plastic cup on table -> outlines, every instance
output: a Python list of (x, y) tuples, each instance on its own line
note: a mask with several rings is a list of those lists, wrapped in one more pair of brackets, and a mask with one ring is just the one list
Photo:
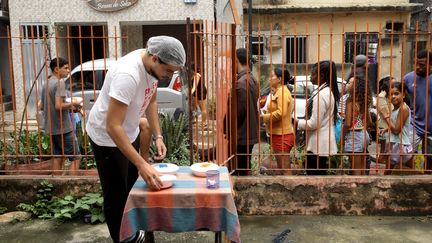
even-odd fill
[(219, 183), (220, 179), (219, 178), (220, 174), (219, 170), (208, 170), (206, 173), (206, 187), (212, 189), (214, 189), (219, 188)]

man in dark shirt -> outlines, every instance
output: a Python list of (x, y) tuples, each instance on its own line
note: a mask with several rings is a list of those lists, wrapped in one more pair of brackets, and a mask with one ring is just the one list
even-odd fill
[[(237, 165), (233, 166), (237, 175), (249, 175), (251, 167), (250, 162), (250, 155), (254, 146), (258, 141), (259, 120), (257, 102), (259, 94), (258, 89), (258, 83), (252, 73), (252, 69), (249, 67), (251, 63), (245, 48), (240, 48), (236, 50), (237, 76), (236, 90), (237, 98), (237, 134), (231, 134), (225, 128), (224, 130), (227, 135), (237, 139)], [(228, 107), (228, 114), (230, 112)], [(226, 121), (224, 123), (226, 126)]]

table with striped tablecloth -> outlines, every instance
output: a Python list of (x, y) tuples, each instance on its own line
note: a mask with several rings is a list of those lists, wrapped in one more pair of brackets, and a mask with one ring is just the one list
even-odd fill
[(177, 173), (177, 179), (172, 187), (158, 191), (150, 191), (141, 176), (135, 183), (128, 197), (123, 214), (120, 235), (120, 241), (132, 239), (138, 230), (150, 231), (181, 232), (201, 230), (205, 229), (216, 232), (225, 232), (230, 240), (236, 242), (240, 242), (240, 226), (235, 204), (233, 198), (231, 183), (228, 171), (226, 167), (220, 167), (220, 187), (217, 189), (210, 189), (206, 188), (206, 181), (204, 177), (193, 176), (190, 167), (186, 166), (182, 166)]

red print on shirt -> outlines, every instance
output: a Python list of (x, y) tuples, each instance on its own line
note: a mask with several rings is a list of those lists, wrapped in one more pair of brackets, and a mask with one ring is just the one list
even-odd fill
[(140, 115), (143, 115), (148, 105), (149, 104), (154, 92), (155, 91), (157, 87), (157, 83), (155, 81), (152, 86), (152, 88), (146, 88), (145, 91), (145, 96), (143, 104), (140, 111)]

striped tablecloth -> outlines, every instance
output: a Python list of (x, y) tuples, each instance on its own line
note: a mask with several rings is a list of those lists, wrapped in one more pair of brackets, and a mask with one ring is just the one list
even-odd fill
[(137, 180), (128, 197), (123, 215), (120, 236), (121, 241), (132, 239), (138, 230), (153, 231), (178, 232), (194, 231), (205, 229), (216, 232), (221, 231), (226, 233), (231, 241), (240, 242), (240, 226), (235, 204), (233, 199), (230, 180), (228, 171), (226, 167), (220, 167), (220, 187), (217, 189), (210, 189), (206, 188), (205, 178), (192, 175), (190, 168), (185, 166), (180, 168), (177, 174), (177, 179), (171, 188), (158, 191), (149, 191), (146, 184), (141, 177)]

